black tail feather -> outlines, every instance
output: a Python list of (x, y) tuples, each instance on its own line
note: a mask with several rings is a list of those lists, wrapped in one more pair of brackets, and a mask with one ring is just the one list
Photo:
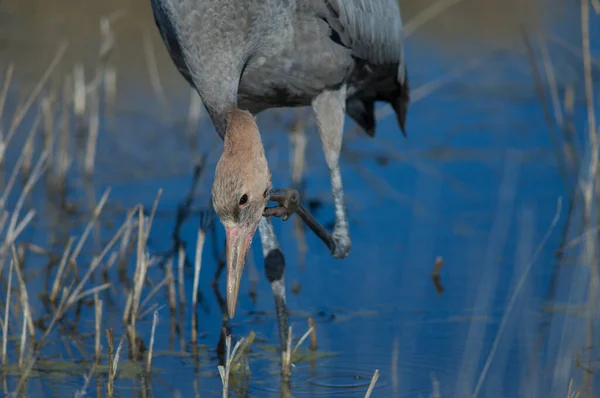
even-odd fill
[(346, 102), (346, 112), (368, 135), (372, 137), (375, 135), (375, 131), (376, 123), (374, 111), (374, 101), (370, 100), (364, 100), (358, 97), (354, 97)]
[(404, 136), (407, 137), (407, 135), (405, 127), (408, 108), (410, 101), (410, 89), (408, 79), (408, 73), (405, 67), (404, 78), (397, 96), (390, 102), (396, 114), (398, 123)]
[(389, 77), (383, 81), (374, 82), (373, 86), (380, 86), (373, 90), (367, 90), (358, 93), (347, 100), (346, 105), (346, 112), (369, 136), (374, 137), (376, 128), (375, 105), (375, 101), (383, 101), (389, 103), (392, 107), (396, 115), (397, 121), (403, 135), (407, 138), (406, 127), (406, 121), (408, 109), (410, 101), (410, 89), (408, 79), (408, 74), (405, 67), (404, 77), (402, 83), (398, 83), (394, 77), (393, 83), (389, 84)]

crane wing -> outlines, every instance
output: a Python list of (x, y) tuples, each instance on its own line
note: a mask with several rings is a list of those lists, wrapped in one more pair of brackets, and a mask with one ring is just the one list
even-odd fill
[(172, 23), (168, 14), (167, 13), (162, 0), (151, 0), (152, 9), (154, 18), (164, 43), (175, 65), (179, 71), (192, 87), (194, 87), (190, 72), (184, 58), (184, 56), (178, 39), (176, 30)]
[(313, 0), (318, 9), (317, 14), (326, 21), (337, 34), (341, 43), (352, 50), (354, 56), (374, 64), (389, 64), (398, 63), (399, 81), (403, 81), (403, 74), (405, 69), (402, 24), (399, 6), (397, 0)]

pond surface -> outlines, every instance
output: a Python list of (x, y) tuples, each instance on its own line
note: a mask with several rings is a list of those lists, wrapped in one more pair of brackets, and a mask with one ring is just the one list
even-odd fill
[[(541, 104), (529, 58), (518, 28), (522, 22), (544, 33), (554, 69), (565, 125), (571, 123), (579, 150), (584, 147), (587, 123), (581, 57), (579, 6), (556, 2), (552, 13), (544, 1), (522, 5), (520, 1), (476, 3), (468, 0), (409, 36), (406, 50), (415, 101), (409, 110), (406, 140), (385, 108), (374, 140), (361, 133), (348, 120), (342, 167), (353, 245), (349, 257), (342, 261), (332, 259), (323, 243), (307, 231), (297, 233), (296, 219), (274, 223), (286, 261), (287, 302), (295, 339), (307, 331), (309, 316), (316, 324), (318, 351), (311, 353), (304, 342), (292, 372), (291, 391), (297, 397), (364, 397), (375, 368), (381, 373), (372, 397), (470, 396), (477, 387), (480, 397), (566, 397), (570, 380), (578, 388), (589, 369), (582, 371), (582, 358), (587, 358), (584, 321), (577, 308), (584, 305), (589, 275), (575, 253), (557, 256), (557, 250), (581, 233), (579, 200), (569, 214), (578, 162), (564, 161), (568, 140), (556, 123), (549, 93), (545, 95), (550, 113)], [(9, 0), (0, 14), (0, 73), (13, 61), (16, 67), (6, 103), (4, 127), (47, 68), (63, 38), (70, 44), (47, 86), (61, 93), (66, 75), (80, 62), (90, 82), (97, 66), (101, 16), (127, 9), (113, 24), (116, 46), (108, 64), (117, 71), (117, 97), (112, 107), (101, 101), (94, 177), (84, 178), (82, 146), (70, 132), (67, 152), (72, 154), (64, 193), (58, 194), (47, 181), (59, 158), (35, 187), (21, 214), (33, 207), (36, 216), (17, 241), (32, 243), (60, 257), (70, 236), (80, 237), (104, 190), (110, 188), (109, 199), (77, 261), (82, 274), (124, 221), (127, 212), (140, 202), (148, 215), (159, 190), (163, 190), (148, 240), (146, 255), (152, 259), (143, 298), (165, 277), (163, 256), (173, 248), (178, 211), (185, 202), (193, 209), (177, 231), (187, 260), (183, 283), (187, 303), (182, 314), (170, 314), (165, 287), (150, 299), (146, 308), (159, 305), (151, 378), (144, 378), (131, 361), (125, 362), (114, 388), (117, 396), (221, 397), (221, 382), (217, 368), (223, 349), (224, 274), (215, 289), (211, 286), (224, 240), (222, 227), (216, 218), (204, 248), (199, 286), (197, 351), (191, 346), (193, 267), (200, 216), (210, 201), (210, 186), (221, 143), (205, 117), (188, 135), (189, 88), (171, 65), (153, 24), (148, 1), (100, 2)], [(235, 318), (226, 324), (236, 341), (253, 331), (257, 334), (249, 356), (250, 376), (234, 378), (231, 396), (280, 397), (278, 333), (272, 293), (264, 274), (259, 239), (255, 239), (245, 269)], [(84, 385), (83, 375), (90, 371), (94, 348), (94, 308), (89, 299), (77, 314), (72, 310), (51, 335), (25, 391), (28, 397), (71, 396)], [(304, 203), (312, 203), (317, 220), (328, 225), (334, 218), (328, 173), (312, 118), (306, 111), (268, 111), (258, 117), (276, 187), (290, 186), (293, 147), (287, 131), (298, 118), (306, 119), (306, 169), (303, 176)], [(125, 330), (122, 322), (126, 292), (135, 270), (135, 254), (121, 275), (115, 266), (101, 265), (86, 289), (109, 281), (112, 287), (98, 295), (104, 304), (102, 328), (113, 328), (117, 341)], [(47, 273), (48, 257), (27, 251), (25, 272), (33, 319), (51, 320), (41, 294), (49, 289), (56, 274), (56, 264)], [(14, 168), (41, 106), (36, 101), (6, 150), (5, 183)], [(94, 374), (86, 390), (89, 396), (106, 395), (106, 369)], [(186, 199), (195, 162), (206, 154), (206, 164), (190, 204)], [(153, 311), (138, 321), (138, 335), (149, 345)], [(3, 390), (14, 391), (20, 371), (4, 366)], [(406, 1), (405, 20), (411, 20), (429, 2)], [(539, 39), (530, 36), (542, 80), (546, 77)], [(42, 122), (34, 139), (33, 163), (39, 158), (44, 143)], [(440, 293), (430, 278), (438, 257), (442, 260)], [(22, 315), (17, 311), (8, 333), (19, 340)], [(599, 78), (600, 48), (597, 39), (592, 48), (595, 78)], [(7, 201), (11, 212), (24, 185), (19, 181)], [(55, 108), (56, 148), (60, 142), (61, 104)], [(9, 341), (9, 362), (18, 360), (18, 341)], [(8, 270), (5, 266), (0, 297), (6, 296)], [(596, 15), (590, 37), (600, 37)], [(570, 107), (564, 105), (571, 89), (575, 100)], [(493, 359), (483, 378), (484, 364), (491, 354)], [(558, 158), (552, 133), (559, 135)], [(44, 89), (39, 97), (52, 96), (52, 89)], [(102, 332), (103, 353), (108, 349)], [(155, 66), (161, 79), (152, 77)]]

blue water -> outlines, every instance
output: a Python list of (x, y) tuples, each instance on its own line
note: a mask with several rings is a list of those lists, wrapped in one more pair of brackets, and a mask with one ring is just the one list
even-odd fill
[[(295, 364), (291, 381), (293, 396), (363, 397), (375, 368), (381, 373), (373, 397), (428, 397), (438, 384), (441, 396), (468, 396), (474, 390), (516, 284), (555, 216), (558, 200), (562, 196), (561, 218), (538, 255), (510, 318), (479, 396), (493, 397), (540, 396), (566, 396), (565, 384), (553, 389), (552, 373), (559, 358), (552, 357), (528, 367), (540, 350), (557, 342), (541, 332), (549, 284), (557, 260), (555, 253), (562, 241), (570, 192), (562, 179), (528, 60), (522, 49), (487, 49), (482, 65), (463, 74), (411, 106), (408, 117), (408, 140), (402, 136), (392, 116), (379, 121), (375, 139), (353, 132), (355, 126), (348, 120), (342, 168), (353, 246), (349, 256), (344, 261), (334, 260), (319, 239), (306, 232), (307, 253), (300, 254), (293, 221), (275, 221), (276, 232), (286, 259), (287, 302), (295, 338), (307, 331), (309, 315), (316, 321), (319, 352), (335, 355)], [(108, 186), (112, 189), (99, 239), (105, 243), (124, 218), (125, 211), (140, 202), (149, 210), (159, 189), (163, 191), (148, 243), (148, 254), (158, 256), (171, 248), (176, 211), (187, 192), (191, 179), (192, 155), (184, 137), (185, 123), (161, 120), (146, 92), (126, 92), (118, 104), (113, 131), (108, 131), (108, 118), (102, 118), (94, 182), (86, 183), (75, 170), (70, 173), (68, 199), (77, 206), (80, 217), (69, 216), (65, 222), (47, 201), (42, 186), (35, 191), (33, 206), (52, 216), (38, 218), (21, 239), (47, 247), (62, 228), (76, 235), (81, 233), (89, 214), (90, 194), (97, 201)], [(221, 248), (225, 236), (216, 218), (218, 237), (208, 236), (203, 257), (198, 314), (202, 360), (195, 366), (189, 343), (180, 344), (181, 336), (170, 337), (170, 314), (162, 291), (149, 302), (162, 305), (155, 346), (154, 373), (150, 380), (127, 379), (116, 382), (118, 396), (161, 396), (221, 396), (217, 351), (223, 316), (211, 283), (217, 264), (212, 248), (215, 243)], [(260, 240), (256, 237), (245, 269), (235, 318), (229, 322), (234, 342), (254, 330), (258, 340), (249, 361), (251, 376), (247, 390), (237, 396), (264, 397), (279, 396), (278, 333), (271, 289), (263, 273)], [(407, 53), (412, 88), (418, 87), (469, 61), (451, 54), (443, 45), (416, 37), (408, 42)], [(315, 129), (309, 126), (305, 198), (323, 202), (315, 214), (323, 224), (334, 221), (328, 174)], [(275, 187), (290, 186), (289, 140), (272, 119), (274, 112), (259, 116), (259, 125), (264, 127), (264, 139)], [(208, 154), (208, 165), (195, 194), (194, 207), (206, 207), (220, 143), (207, 119), (200, 126), (199, 151)], [(28, 396), (71, 396), (83, 383), (80, 375), (63, 378), (34, 378), (29, 382)], [(125, 297), (113, 271), (116, 290), (100, 295), (106, 304), (103, 327), (113, 327), (118, 338), (123, 333), (122, 314)], [(555, 46), (559, 90), (574, 82), (564, 65), (581, 71), (580, 60)], [(193, 214), (179, 230), (189, 260), (193, 262), (199, 217)], [(35, 316), (45, 314), (37, 296), (45, 284), (43, 276), (32, 274), (27, 282)], [(186, 309), (183, 341), (190, 341), (192, 267), (185, 270)], [(581, 81), (576, 81), (575, 126), (580, 133), (586, 124)], [(79, 322), (79, 332), (93, 334), (94, 310), (84, 307)], [(430, 278), (437, 256), (444, 258), (440, 277), (444, 290), (439, 296)], [(138, 332), (148, 345), (152, 315), (138, 322)], [(53, 342), (42, 353), (69, 358), (64, 345)], [(104, 391), (105, 377), (93, 378), (87, 392), (97, 397), (96, 384)], [(149, 278), (156, 284), (165, 274), (156, 266), (149, 271)], [(83, 264), (97, 252), (90, 243), (80, 257)], [(93, 350), (93, 338), (82, 338), (90, 354)], [(26, 128), (15, 139), (15, 147), (23, 144)], [(9, 172), (18, 152), (8, 153)], [(9, 391), (15, 388), (17, 379), (9, 376)], [(187, 105), (173, 102), (173, 109), (186, 109)], [(224, 298), (224, 274), (218, 284)], [(186, 351), (186, 356), (174, 355), (171, 351)], [(384, 166), (377, 161), (382, 156), (388, 160)], [(253, 289), (250, 274), (259, 282)], [(53, 248), (60, 253), (61, 242)]]

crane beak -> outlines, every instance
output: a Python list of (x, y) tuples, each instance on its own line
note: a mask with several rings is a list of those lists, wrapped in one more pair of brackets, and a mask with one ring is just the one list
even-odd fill
[(244, 228), (237, 227), (226, 228), (226, 250), (227, 272), (227, 286), (226, 295), (229, 319), (234, 317), (236, 307), (240, 284), (242, 272), (244, 266), (245, 256), (252, 240), (254, 232), (247, 232)]

